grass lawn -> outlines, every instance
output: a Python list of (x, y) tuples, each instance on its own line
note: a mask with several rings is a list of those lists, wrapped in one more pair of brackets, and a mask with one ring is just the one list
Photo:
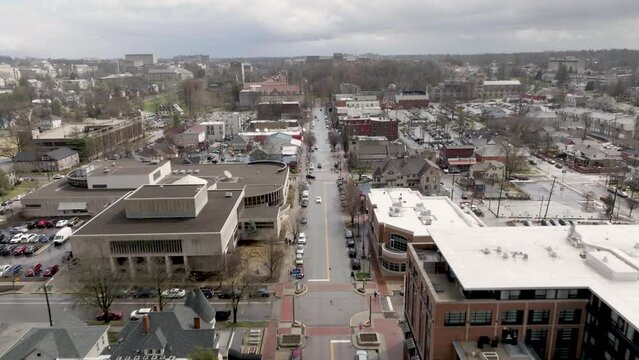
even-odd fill
[(3, 199), (13, 199), (18, 195), (27, 193), (29, 190), (38, 188), (39, 184), (35, 181), (31, 182), (32, 181), (25, 181), (15, 187), (9, 191), (6, 195), (2, 196)]
[(167, 93), (164, 94), (153, 96), (147, 98), (142, 101), (142, 110), (149, 112), (155, 113), (157, 111), (157, 107), (161, 104), (175, 103), (179, 103), (176, 93)]
[(238, 321), (238, 322), (234, 324), (231, 319), (228, 321), (220, 322), (216, 322), (216, 327), (223, 328), (221, 329), (228, 328), (256, 328), (265, 327), (268, 325), (268, 321)]

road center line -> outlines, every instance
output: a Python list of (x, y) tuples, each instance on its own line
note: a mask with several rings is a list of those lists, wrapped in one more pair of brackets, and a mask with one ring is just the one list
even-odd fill
[(327, 281), (330, 281), (330, 258), (328, 242), (328, 225), (327, 208), (326, 203), (327, 205), (328, 200), (326, 196), (326, 186), (327, 182), (323, 183), (324, 200), (323, 204), (324, 208), (325, 233), (325, 241), (326, 263), (326, 277)]

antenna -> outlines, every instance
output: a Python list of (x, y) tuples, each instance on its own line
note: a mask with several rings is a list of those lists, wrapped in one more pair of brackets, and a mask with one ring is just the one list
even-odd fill
[(232, 175), (230, 171), (226, 170), (225, 169), (224, 174), (227, 179), (232, 179)]

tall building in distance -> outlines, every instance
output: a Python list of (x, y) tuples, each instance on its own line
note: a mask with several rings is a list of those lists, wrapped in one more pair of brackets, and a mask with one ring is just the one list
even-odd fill
[(125, 61), (133, 63), (137, 65), (138, 66), (140, 66), (136, 64), (145, 65), (153, 65), (157, 63), (157, 59), (155, 55), (153, 54), (125, 54)]
[(586, 60), (570, 56), (558, 58), (550, 58), (548, 62), (548, 70), (554, 72), (558, 71), (559, 67), (563, 64), (569, 72), (574, 73), (581, 74), (585, 72), (585, 61)]

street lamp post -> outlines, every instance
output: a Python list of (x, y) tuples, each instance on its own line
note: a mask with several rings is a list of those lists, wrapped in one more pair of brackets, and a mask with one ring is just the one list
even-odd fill
[(43, 286), (47, 308), (49, 321), (50, 326), (53, 327), (52, 317), (49, 299), (48, 294), (48, 287), (49, 283), (54, 279), (52, 277), (50, 280), (46, 282)]

